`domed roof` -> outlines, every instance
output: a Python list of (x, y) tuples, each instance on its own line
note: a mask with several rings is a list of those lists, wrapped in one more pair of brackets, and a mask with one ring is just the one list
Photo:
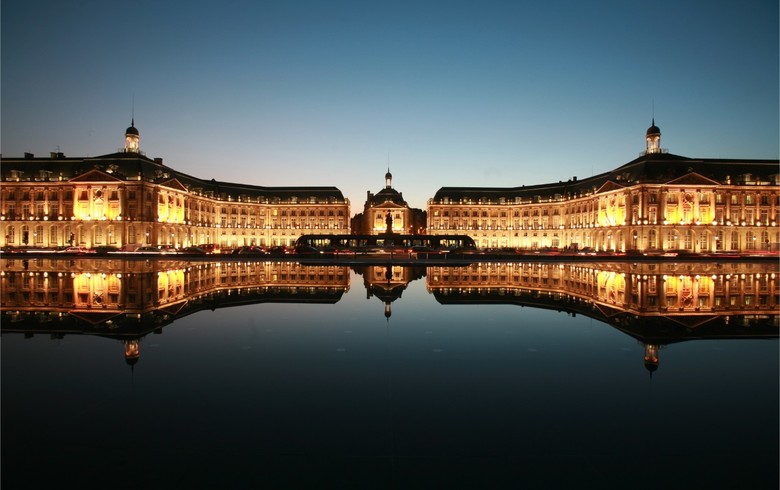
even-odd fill
[(139, 131), (134, 126), (134, 119), (131, 123), (131, 126), (127, 128), (126, 133), (126, 135), (134, 135), (138, 136), (139, 135)]
[(391, 179), (392, 177), (392, 175), (389, 170), (388, 171), (385, 175), (385, 179)]
[(656, 126), (654, 122), (654, 118), (653, 117), (652, 124), (647, 130), (646, 135), (650, 135), (661, 134), (660, 129)]

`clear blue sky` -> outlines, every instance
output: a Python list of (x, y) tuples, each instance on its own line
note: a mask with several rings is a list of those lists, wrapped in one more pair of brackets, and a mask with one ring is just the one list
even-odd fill
[(352, 213), (360, 212), (367, 192), (382, 190), (389, 156), (394, 185), (413, 207), (423, 207), (441, 186), (516, 186), (552, 182), (604, 172), (634, 159), (644, 148), (644, 135), (653, 115), (662, 132), (662, 145), (673, 153), (691, 157), (778, 158), (778, 4), (777, 0), (643, 1), (354, 1), (112, 1), (2, 0), (2, 154), (7, 157), (60, 150), (69, 156), (94, 156), (117, 151), (130, 120), (133, 103), (143, 151), (174, 168), (198, 177), (269, 186), (334, 185), (352, 201)]

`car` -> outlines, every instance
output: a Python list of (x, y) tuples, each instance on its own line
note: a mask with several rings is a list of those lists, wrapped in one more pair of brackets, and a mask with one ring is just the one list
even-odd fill
[(221, 249), (219, 245), (215, 244), (202, 244), (197, 247), (201, 249), (202, 249), (205, 254), (217, 254), (221, 253)]
[(185, 248), (180, 251), (185, 254), (196, 255), (204, 255), (205, 251), (199, 247), (194, 246), (190, 246)]
[(64, 248), (59, 253), (78, 254), (90, 254), (95, 253), (95, 250), (80, 246), (72, 246)]
[(266, 253), (271, 256), (276, 257), (282, 257), (288, 254), (288, 251), (286, 247), (282, 246), (275, 246), (268, 249), (267, 249)]
[(316, 255), (320, 255), (321, 251), (314, 247), (306, 245), (299, 245), (294, 248), (293, 253), (297, 255), (311, 256)]
[(258, 256), (262, 256), (267, 255), (267, 251), (263, 248), (258, 246), (250, 245), (252, 246), (243, 246), (235, 249), (230, 253), (233, 255), (241, 255)]
[(160, 249), (158, 247), (154, 246), (141, 246), (135, 250), (135, 253), (148, 254), (157, 254), (161, 253)]
[(118, 247), (114, 246), (98, 246), (94, 248), (94, 253), (102, 255), (109, 254), (120, 253), (121, 251)]

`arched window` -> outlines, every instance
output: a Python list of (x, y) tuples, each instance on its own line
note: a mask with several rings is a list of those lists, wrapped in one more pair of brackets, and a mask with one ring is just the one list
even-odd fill
[(761, 232), (761, 243), (760, 245), (762, 250), (770, 250), (769, 232), (765, 230)]
[(758, 248), (756, 243), (757, 237), (756, 237), (754, 232), (753, 231), (749, 231), (746, 233), (746, 237), (745, 248), (749, 250), (754, 250)]

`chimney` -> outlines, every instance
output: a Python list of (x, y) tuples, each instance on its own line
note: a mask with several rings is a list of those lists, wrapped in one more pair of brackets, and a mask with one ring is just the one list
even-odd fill
[(156, 157), (155, 159), (154, 157), (154, 162), (160, 165), (163, 165), (163, 159), (160, 157)]
[(32, 159), (34, 158), (34, 154), (30, 152), (25, 152), (24, 154), (24, 158), (27, 159)]

